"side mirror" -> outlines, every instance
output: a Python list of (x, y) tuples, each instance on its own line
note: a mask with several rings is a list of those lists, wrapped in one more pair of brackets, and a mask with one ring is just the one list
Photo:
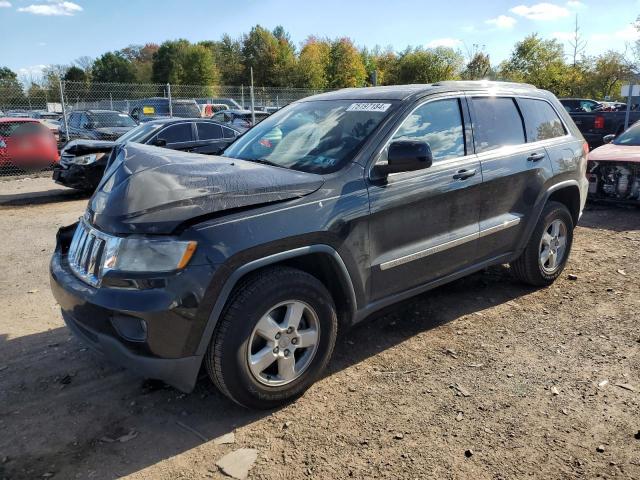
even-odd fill
[(603, 142), (606, 144), (611, 143), (616, 137), (616, 135), (614, 134), (610, 134), (603, 136)]
[(388, 175), (392, 173), (396, 173), (419, 170), (428, 168), (432, 165), (433, 159), (432, 153), (429, 144), (426, 142), (402, 140), (393, 142), (388, 146), (387, 164), (380, 165), (376, 165), (376, 170), (384, 175)]
[(165, 139), (161, 138), (156, 138), (153, 143), (155, 146), (162, 147), (166, 147), (167, 143), (167, 142)]

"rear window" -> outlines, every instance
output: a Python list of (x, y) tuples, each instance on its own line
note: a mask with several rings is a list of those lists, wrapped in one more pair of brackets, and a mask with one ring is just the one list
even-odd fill
[(511, 145), (525, 144), (525, 137), (522, 119), (513, 98), (497, 97), (474, 97), (472, 101), (475, 114), (474, 133), (477, 153)]
[(525, 120), (527, 138), (527, 142), (532, 142), (564, 136), (566, 131), (560, 119), (554, 109), (545, 100), (529, 99), (518, 99), (518, 103), (520, 107)]
[(47, 132), (47, 128), (42, 125), (38, 122), (4, 122), (0, 124), (0, 136), (5, 137), (34, 134), (43, 133)]

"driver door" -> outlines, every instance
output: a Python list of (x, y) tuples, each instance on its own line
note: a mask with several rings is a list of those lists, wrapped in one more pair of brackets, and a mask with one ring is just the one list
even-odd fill
[[(469, 115), (465, 97), (454, 96), (429, 100), (418, 104), (404, 119), (387, 143), (397, 140), (427, 141), (433, 153), (433, 166), (422, 170), (391, 174), (381, 180), (372, 180), (369, 186), (370, 208), (371, 299), (375, 301), (433, 281), (463, 269), (473, 264), (477, 257), (477, 245), (479, 230), (479, 215), (482, 174), (480, 164), (473, 152)], [(386, 146), (375, 161), (386, 162)]]

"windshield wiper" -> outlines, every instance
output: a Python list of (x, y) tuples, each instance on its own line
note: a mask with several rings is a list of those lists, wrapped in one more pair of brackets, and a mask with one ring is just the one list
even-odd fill
[(257, 159), (247, 159), (245, 160), (249, 161), (266, 165), (284, 168), (287, 168), (279, 164), (263, 158), (259, 158)]

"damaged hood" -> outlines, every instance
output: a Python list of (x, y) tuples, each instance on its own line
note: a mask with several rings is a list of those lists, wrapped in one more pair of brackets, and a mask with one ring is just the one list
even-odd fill
[(239, 208), (293, 199), (308, 195), (321, 187), (324, 181), (322, 176), (237, 159), (181, 152), (151, 146), (129, 143), (122, 147), (115, 160), (107, 169), (100, 185), (90, 200), (88, 213), (92, 216), (92, 222), (98, 229), (112, 233), (137, 233), (170, 234), (182, 223), (193, 218)]
[(61, 153), (61, 155), (76, 156), (84, 155), (92, 153), (97, 153), (110, 151), (116, 144), (116, 141), (94, 140), (87, 140), (84, 139), (80, 140), (74, 140), (66, 144)]

